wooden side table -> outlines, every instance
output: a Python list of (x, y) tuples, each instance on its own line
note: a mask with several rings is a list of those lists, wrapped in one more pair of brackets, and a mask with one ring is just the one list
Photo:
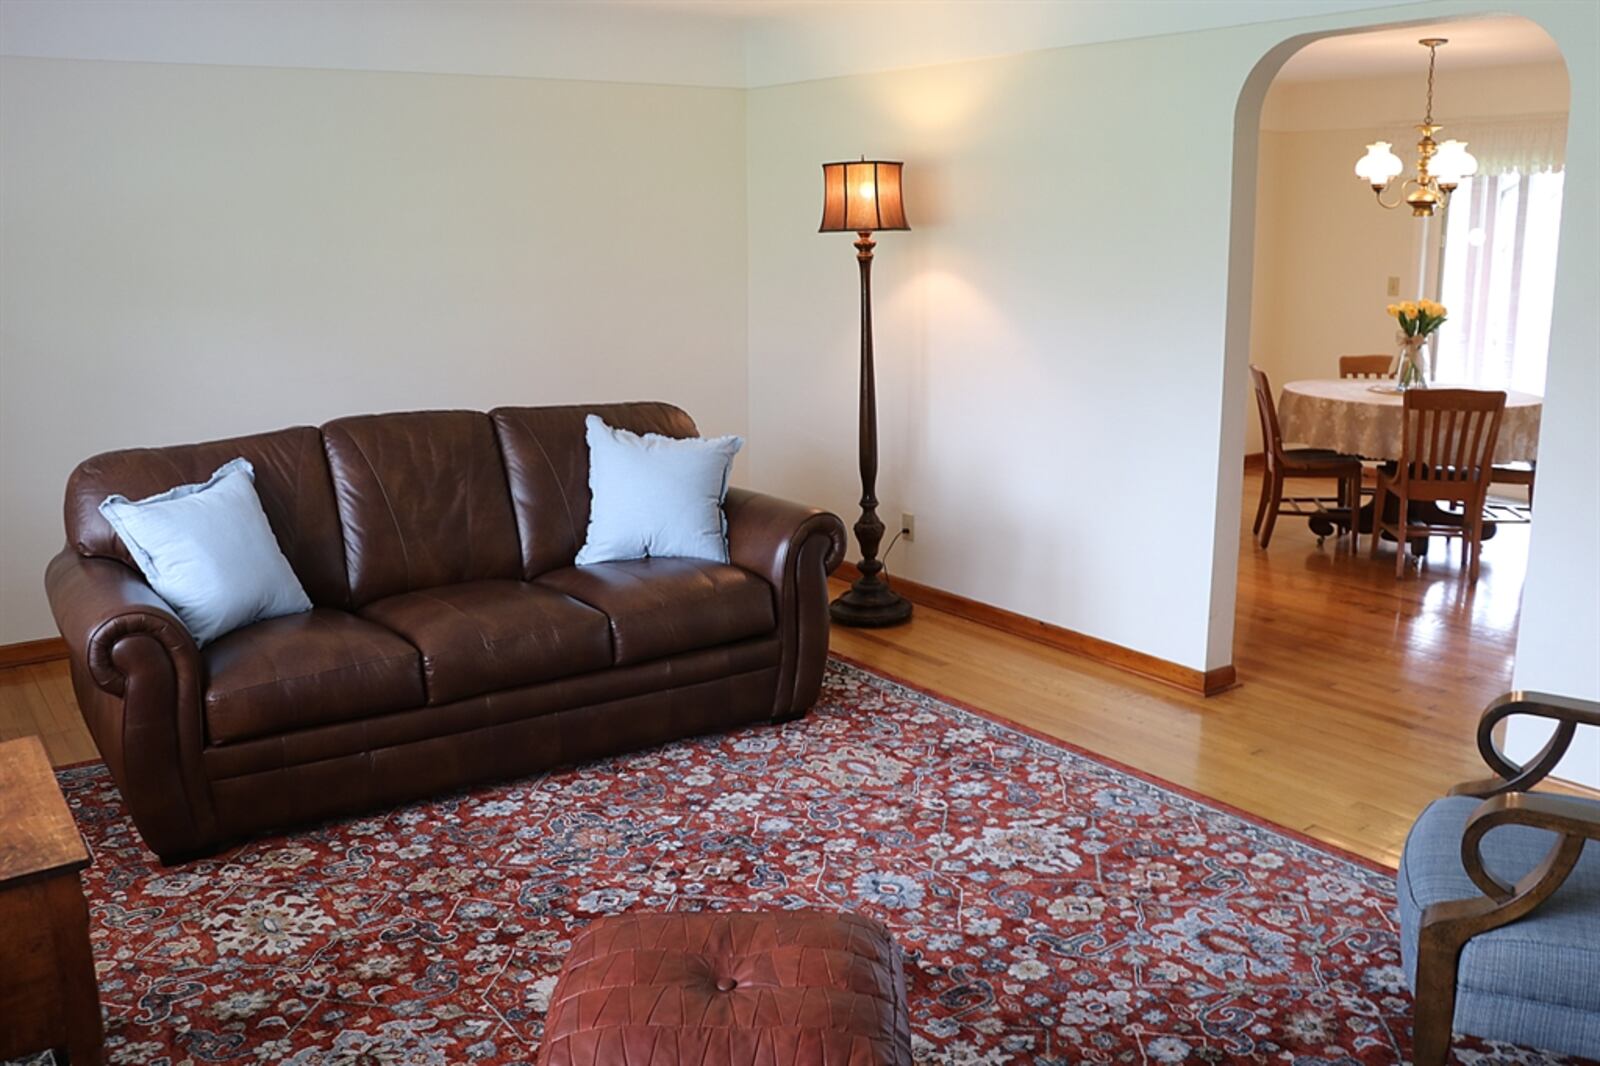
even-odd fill
[(42, 746), (35, 736), (0, 743), (0, 1061), (48, 1050), (72, 1066), (99, 1066), (102, 1060), (103, 1028), (89, 935), (89, 915), (78, 874), (90, 861)]

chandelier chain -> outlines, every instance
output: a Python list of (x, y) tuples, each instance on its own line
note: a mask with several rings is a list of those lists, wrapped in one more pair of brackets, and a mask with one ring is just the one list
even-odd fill
[(1433, 124), (1432, 113), (1434, 90), (1434, 78), (1437, 49), (1437, 45), (1430, 45), (1430, 57), (1427, 81), (1427, 90), (1426, 113), (1424, 122), (1429, 125)]

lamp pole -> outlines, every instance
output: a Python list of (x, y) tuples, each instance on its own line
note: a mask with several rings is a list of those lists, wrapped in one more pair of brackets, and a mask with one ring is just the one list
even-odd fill
[(901, 623), (911, 618), (912, 604), (892, 589), (883, 575), (884, 566), (877, 553), (886, 528), (877, 514), (878, 501), (875, 494), (878, 459), (875, 374), (871, 298), (871, 268), (875, 243), (871, 231), (861, 230), (855, 242), (860, 278), (860, 333), (859, 462), (862, 491), (860, 501), (861, 515), (852, 527), (861, 550), (860, 575), (849, 590), (830, 604), (830, 615), (838, 624), (861, 627), (883, 627)]

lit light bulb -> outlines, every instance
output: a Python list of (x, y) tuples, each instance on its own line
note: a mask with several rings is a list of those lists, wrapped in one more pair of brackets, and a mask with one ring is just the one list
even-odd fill
[(862, 199), (870, 200), (874, 198), (875, 194), (875, 183), (870, 182), (863, 182), (859, 187), (858, 192)]
[(1378, 141), (1368, 145), (1366, 153), (1355, 165), (1355, 173), (1376, 189), (1381, 189), (1404, 170), (1404, 163), (1391, 150), (1391, 142)]

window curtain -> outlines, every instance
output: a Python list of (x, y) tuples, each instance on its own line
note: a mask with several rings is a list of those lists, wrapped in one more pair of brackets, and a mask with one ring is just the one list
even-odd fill
[(1516, 120), (1459, 123), (1450, 133), (1466, 141), (1481, 165), (1477, 174), (1464, 180), (1451, 199), (1445, 222), (1440, 298), (1451, 314), (1437, 341), (1436, 377), (1439, 382), (1543, 394), (1545, 383), (1564, 174), (1565, 116), (1537, 116)]

